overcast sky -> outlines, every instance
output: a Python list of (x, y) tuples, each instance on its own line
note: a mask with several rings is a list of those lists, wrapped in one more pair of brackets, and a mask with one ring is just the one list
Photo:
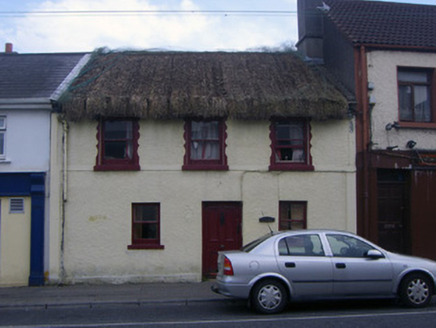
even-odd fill
[[(49, 0), (0, 0), (0, 51), (4, 51), (4, 43), (13, 43), (13, 50), (22, 53), (49, 52), (87, 52), (102, 47), (113, 49), (159, 49), (197, 51), (240, 51), (257, 49), (265, 47), (272, 48), (281, 48), (294, 45), (297, 41), (297, 0)], [(399, 0), (390, 2), (400, 2), (436, 5), (436, 0)], [(108, 13), (108, 11), (123, 11), (120, 13)]]

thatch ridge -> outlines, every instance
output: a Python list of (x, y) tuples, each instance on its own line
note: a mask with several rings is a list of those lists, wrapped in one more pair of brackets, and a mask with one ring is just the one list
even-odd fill
[(235, 53), (215, 52), (145, 52), (129, 51), (117, 52), (97, 51), (60, 100), (65, 116), (71, 120), (92, 119), (99, 116), (112, 117), (136, 117), (144, 119), (173, 119), (191, 117), (225, 117), (244, 120), (263, 120), (274, 116), (283, 117), (310, 117), (316, 120), (343, 118), (347, 114), (348, 106), (347, 100), (320, 72), (310, 67), (294, 53), (262, 53), (240, 52)]

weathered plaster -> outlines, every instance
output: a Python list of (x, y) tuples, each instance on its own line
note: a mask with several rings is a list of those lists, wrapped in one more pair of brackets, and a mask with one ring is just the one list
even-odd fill
[[(269, 122), (249, 122), (227, 121), (227, 153), (229, 171), (182, 171), (184, 151), (183, 121), (164, 122), (140, 121), (139, 153), (141, 172), (93, 172), (97, 151), (96, 122), (71, 123), (68, 138), (68, 199), (65, 205), (65, 250), (63, 256), (59, 250), (51, 252), (52, 259), (50, 277), (56, 280), (59, 276), (60, 258), (63, 258), (67, 282), (93, 282), (200, 281), (202, 266), (202, 201), (235, 201), (243, 203), (243, 243), (248, 242), (270, 230), (265, 223), (259, 223), (259, 217), (266, 215), (278, 218), (278, 205), (280, 200), (304, 200), (308, 202), (308, 228), (335, 228), (355, 231), (355, 199), (354, 130), (349, 128), (353, 121), (344, 120), (312, 124), (312, 154), (316, 172), (268, 172), (270, 153)], [(131, 204), (135, 202), (159, 202), (161, 207), (161, 242), (164, 250), (128, 250), (131, 240)], [(51, 230), (51, 240), (61, 241), (61, 220), (57, 220)], [(61, 181), (61, 160), (56, 167), (57, 183)], [(277, 231), (277, 220), (270, 227)], [(50, 211), (61, 212), (52, 206)], [(62, 148), (58, 145), (58, 153)]]
[(399, 121), (398, 98), (397, 71), (397, 67), (413, 67), (436, 68), (436, 55), (433, 53), (423, 53), (400, 51), (373, 51), (368, 53), (368, 80), (374, 84), (374, 90), (369, 93), (376, 98), (376, 103), (371, 112), (371, 126), (373, 149), (386, 149), (387, 147), (398, 146), (398, 150), (407, 150), (406, 144), (410, 140), (417, 142), (416, 149), (434, 149), (435, 145), (436, 129), (431, 130), (404, 128), (396, 129), (394, 128), (387, 132), (385, 128), (387, 124)]

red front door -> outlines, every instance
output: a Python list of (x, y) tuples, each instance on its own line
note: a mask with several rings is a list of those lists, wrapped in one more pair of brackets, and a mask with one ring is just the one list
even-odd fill
[(203, 254), (202, 258), (203, 264), (203, 275), (207, 277), (212, 277), (216, 275), (217, 271), (217, 261), (218, 251), (239, 249), (242, 245), (242, 233), (241, 229), (242, 215), (242, 204), (238, 202), (203, 202)]

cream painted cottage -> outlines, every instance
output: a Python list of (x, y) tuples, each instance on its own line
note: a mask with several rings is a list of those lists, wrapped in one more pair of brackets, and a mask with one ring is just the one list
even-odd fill
[(97, 51), (60, 101), (63, 113), (52, 129), (52, 154), (51, 197), (57, 200), (50, 203), (51, 225), (50, 282), (106, 282), (197, 281), (216, 273), (216, 258), (218, 250), (235, 249), (272, 229), (333, 228), (356, 231), (356, 190), (354, 117), (350, 113), (348, 101), (318, 67), (306, 65), (295, 53), (232, 53), (120, 52)]

